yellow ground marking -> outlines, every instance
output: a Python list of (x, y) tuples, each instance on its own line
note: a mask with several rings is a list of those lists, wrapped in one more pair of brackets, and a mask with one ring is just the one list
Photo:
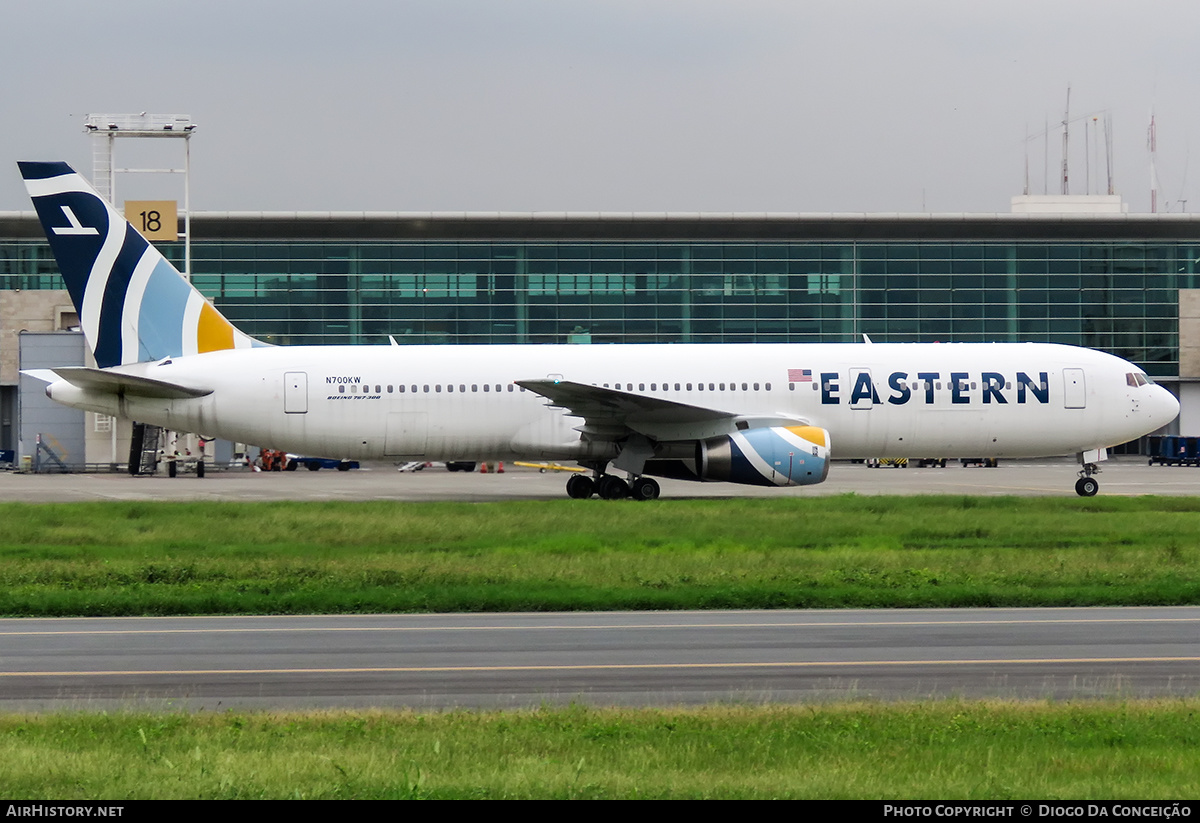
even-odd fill
[(1141, 657), (1137, 658), (1056, 658), (1006, 659), (920, 660), (802, 661), (707, 663), (586, 664), (564, 665), (458, 666), (243, 669), (64, 671), (1, 672), (0, 677), (47, 677), (189, 675), (217, 675), (384, 674), (461, 672), (470, 673), (535, 671), (587, 671), (673, 669), (684, 670), (707, 669), (820, 668), (833, 667), (840, 668), (874, 666), (939, 666), (972, 665), (1128, 663), (1185, 662), (1200, 663), (1200, 657)]
[[(1027, 619), (940, 620), (797, 622), (744, 622), (601, 624), (415, 626), (348, 626), (201, 628), (90, 629), (0, 631), (0, 637), (78, 635), (203, 634), (280, 633), (303, 632), (426, 632), (479, 631), (611, 630), (790, 628), (812, 629), (857, 627), (872, 628), (935, 626), (1040, 625), (1135, 623), (1200, 623), (1200, 617), (1156, 618), (1121, 618), (1076, 618), (1041, 620)], [(198, 616), (184, 619), (214, 619)], [(225, 616), (226, 619), (235, 619), (239, 616)]]

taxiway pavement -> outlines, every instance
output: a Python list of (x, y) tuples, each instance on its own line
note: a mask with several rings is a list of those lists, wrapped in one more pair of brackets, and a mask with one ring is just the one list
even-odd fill
[[(567, 473), (508, 466), (505, 474), (452, 472), (437, 466), (414, 472), (400, 472), (390, 463), (374, 463), (353, 471), (283, 472), (209, 471), (203, 479), (189, 473), (176, 476), (131, 477), (125, 474), (25, 474), (0, 471), (0, 499), (30, 502), (56, 502), (114, 500), (455, 500), (470, 501), (564, 499)], [(1073, 496), (1078, 465), (1067, 459), (1002, 461), (998, 468), (963, 467), (954, 462), (945, 468), (869, 468), (861, 463), (835, 462), (825, 483), (813, 486), (780, 488), (662, 480), (662, 500), (733, 497), (804, 497), (835, 494), (945, 494)], [(1099, 475), (1100, 495), (1191, 495), (1200, 491), (1200, 468), (1149, 467), (1144, 458), (1130, 457), (1108, 460)], [(580, 503), (604, 505), (605, 501), (593, 500)]]

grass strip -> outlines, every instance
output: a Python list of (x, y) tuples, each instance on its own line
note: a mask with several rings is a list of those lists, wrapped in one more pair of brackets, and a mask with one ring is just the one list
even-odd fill
[(1111, 799), (1194, 799), (1200, 764), (1200, 699), (1066, 703), (956, 702), (884, 704), (860, 703), (798, 707), (725, 706), (681, 709), (544, 709), (536, 711), (426, 714), (392, 711), (246, 714), (65, 714), (0, 716), (0, 794), (10, 799), (271, 798), (642, 798)]
[(9, 616), (406, 612), (746, 608), (1176, 605), (1200, 603), (1200, 498), (847, 497), (628, 502), (352, 503), (119, 502), (63, 504), (0, 503), (0, 613)]

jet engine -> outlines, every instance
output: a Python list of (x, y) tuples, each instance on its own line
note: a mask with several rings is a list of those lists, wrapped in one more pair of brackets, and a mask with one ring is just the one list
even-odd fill
[(752, 428), (696, 442), (695, 470), (701, 480), (718, 481), (755, 485), (776, 486), (810, 485), (823, 482), (827, 478), (830, 449), (830, 436), (827, 430), (818, 427), (797, 425)]

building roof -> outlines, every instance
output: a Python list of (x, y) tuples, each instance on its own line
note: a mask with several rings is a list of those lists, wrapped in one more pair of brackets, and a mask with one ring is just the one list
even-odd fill
[[(643, 241), (647, 242), (742, 241), (808, 242), (825, 241), (1131, 241), (1200, 242), (1200, 214), (1171, 214), (853, 213), (709, 213), (427, 212), (194, 212), (194, 241), (217, 240), (451, 241)], [(34, 212), (0, 212), (0, 240), (42, 239), (43, 235)]]

